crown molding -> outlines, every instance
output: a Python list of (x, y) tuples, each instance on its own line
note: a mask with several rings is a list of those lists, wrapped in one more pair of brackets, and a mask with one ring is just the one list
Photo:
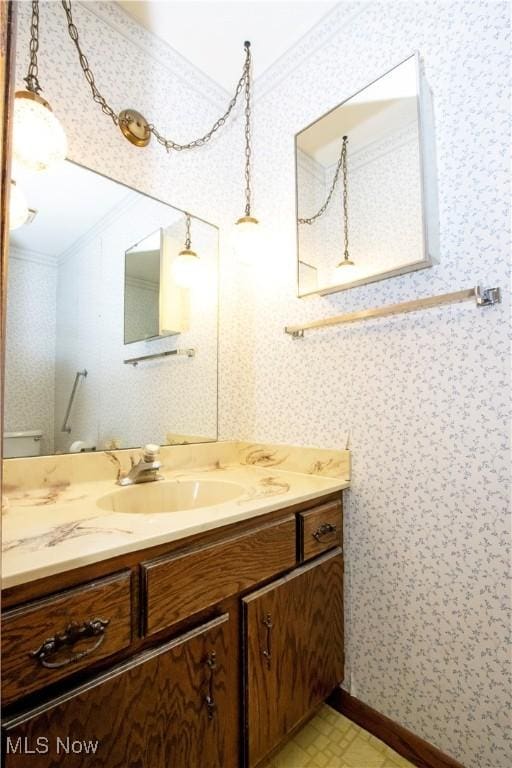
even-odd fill
[(214, 80), (171, 46), (132, 19), (117, 3), (101, 0), (93, 3), (80, 1), (78, 5), (84, 10), (95, 16), (128, 41), (132, 45), (137, 46), (148, 57), (169, 71), (173, 77), (178, 78), (216, 108), (223, 108), (227, 106), (226, 99), (230, 98), (230, 93)]
[(69, 247), (58, 255), (57, 259), (59, 266), (65, 262), (72, 256), (83, 248), (114, 222), (131, 207), (137, 203), (139, 199), (139, 194), (134, 191), (128, 194), (104, 216), (82, 235)]
[(56, 269), (58, 266), (58, 262), (57, 257), (17, 246), (9, 246), (9, 258), (13, 258), (22, 261), (29, 262)]
[(125, 277), (125, 285), (132, 287), (149, 291), (155, 293), (159, 292), (160, 285), (151, 281), (141, 278), (134, 277), (129, 275)]
[(290, 76), (298, 67), (304, 66), (305, 62), (331, 41), (343, 27), (349, 26), (359, 16), (367, 10), (373, 3), (366, 1), (361, 3), (356, 0), (354, 2), (338, 4), (322, 18), (255, 80), (254, 87), (254, 102), (266, 96), (284, 80)]

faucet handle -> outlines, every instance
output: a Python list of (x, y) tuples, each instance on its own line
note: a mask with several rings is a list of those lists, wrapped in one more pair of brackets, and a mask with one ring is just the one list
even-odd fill
[(155, 461), (158, 457), (160, 452), (160, 446), (156, 444), (146, 444), (143, 449), (143, 460), (148, 463)]

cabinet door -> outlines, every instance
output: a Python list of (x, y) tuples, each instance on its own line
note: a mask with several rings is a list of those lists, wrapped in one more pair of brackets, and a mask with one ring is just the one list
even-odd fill
[(187, 768), (233, 768), (237, 765), (236, 700), (228, 646), (229, 639), (228, 614), (224, 615), (154, 650), (147, 652), (60, 698), (3, 724), (4, 768), (58, 768)]
[(343, 649), (343, 556), (339, 548), (243, 599), (244, 615), (245, 735), (247, 764), (253, 768), (271, 751), (326, 698), (343, 679), (344, 654)]

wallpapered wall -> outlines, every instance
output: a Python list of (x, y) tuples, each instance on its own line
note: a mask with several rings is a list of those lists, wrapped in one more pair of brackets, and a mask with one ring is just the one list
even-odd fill
[(34, 448), (44, 454), (53, 452), (56, 324), (55, 308), (57, 285), (57, 268), (52, 259), (40, 254), (12, 249), (8, 277), (7, 335), (5, 372), (4, 432), (11, 432), (40, 430), (43, 434), (40, 442), (34, 443)]
[[(157, 145), (143, 152), (129, 146), (90, 100), (85, 83), (77, 89), (80, 73), (57, 7), (45, 7), (43, 19), (47, 43), (42, 46), (40, 69), (47, 96), (64, 121), (73, 158), (221, 225), (220, 435), (332, 447), (343, 445), (349, 432), (354, 453), (354, 480), (347, 506), (346, 543), (347, 689), (363, 700), (472, 768), (506, 768), (512, 760), (506, 745), (508, 686), (503, 674), (506, 664), (507, 478), (507, 304), (480, 311), (470, 304), (310, 334), (298, 343), (283, 334), (285, 324), (471, 286), (478, 283), (507, 286), (507, 96), (500, 82), (506, 74), (507, 5), (493, 2), (342, 3), (257, 81), (254, 110), (255, 212), (265, 224), (265, 243), (260, 262), (252, 269), (235, 264), (229, 247), (228, 226), (242, 210), (242, 155), (240, 118), (201, 153), (167, 157)], [(435, 98), (441, 223), (441, 264), (435, 268), (322, 299), (296, 300), (293, 133), (418, 48), (422, 53)], [(227, 95), (177, 54), (133, 24), (113, 3), (74, 6), (82, 40), (98, 82), (118, 108), (135, 106), (180, 140), (204, 132), (227, 102)], [(21, 6), (20, 19), (26, 39), (28, 6)]]
[[(353, 480), (346, 520), (348, 689), (356, 696), (472, 768), (505, 768), (512, 763), (512, 753), (507, 745), (509, 692), (507, 636), (508, 509), (508, 303), (483, 311), (470, 304), (309, 333), (303, 341), (294, 341), (282, 332), (287, 324), (483, 284), (501, 286), (508, 294), (507, 95), (502, 83), (507, 74), (507, 6), (495, 2), (342, 3), (257, 83), (255, 109), (256, 213), (267, 226), (267, 258), (240, 299), (237, 333), (246, 342), (240, 351), (238, 380), (232, 380), (230, 391), (245, 404), (223, 418), (244, 438), (335, 447), (349, 431), (353, 456)], [(440, 207), (441, 264), (431, 269), (317, 300), (295, 299), (294, 171), (293, 134), (415, 50), (420, 50), (434, 95)]]

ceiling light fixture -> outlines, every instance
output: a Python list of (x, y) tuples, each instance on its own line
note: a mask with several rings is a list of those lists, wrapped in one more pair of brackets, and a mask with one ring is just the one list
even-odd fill
[(27, 75), (24, 79), (27, 85), (27, 89), (15, 93), (15, 99), (13, 119), (13, 162), (31, 170), (39, 171), (44, 170), (65, 158), (67, 151), (67, 140), (63, 129), (47, 101), (38, 94), (42, 91), (38, 78), (38, 64), (37, 57), (39, 45), (39, 0), (33, 0), (30, 33), (30, 59)]
[(191, 249), (191, 218), (190, 214), (186, 213), (186, 233), (184, 249), (181, 250), (172, 264), (172, 270), (176, 283), (182, 287), (191, 287), (196, 281), (200, 267), (200, 259), (196, 252)]

